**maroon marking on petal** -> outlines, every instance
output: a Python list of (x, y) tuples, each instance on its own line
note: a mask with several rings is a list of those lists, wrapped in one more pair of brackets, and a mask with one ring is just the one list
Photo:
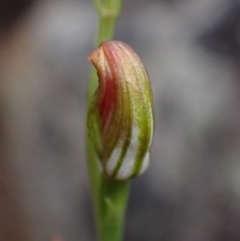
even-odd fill
[(109, 119), (112, 115), (114, 111), (114, 109), (116, 105), (116, 98), (117, 100), (116, 93), (116, 85), (115, 80), (108, 76), (105, 76), (105, 87), (104, 94), (99, 104), (99, 112), (102, 125), (102, 130), (103, 130)]

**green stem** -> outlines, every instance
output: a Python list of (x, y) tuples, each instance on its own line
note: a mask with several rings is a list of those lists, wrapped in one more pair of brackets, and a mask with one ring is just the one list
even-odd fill
[[(95, 216), (98, 233), (99, 241), (120, 241), (122, 240), (124, 225), (125, 214), (129, 191), (129, 181), (115, 181), (107, 179), (101, 174), (97, 165), (97, 158), (89, 136), (87, 136), (87, 148), (88, 166), (92, 192)], [(100, 0), (94, 0), (94, 3), (98, 11), (99, 17), (99, 27), (96, 45), (97, 46), (104, 41), (111, 40), (113, 36), (117, 19), (120, 13), (123, 0), (105, 0), (104, 2)], [(89, 110), (90, 103), (98, 84), (96, 72), (92, 67), (90, 78), (88, 98), (88, 108)]]
[[(94, 3), (99, 15), (99, 22), (98, 33), (95, 45), (97, 47), (104, 41), (111, 40), (114, 34), (116, 23), (120, 13), (123, 0), (105, 0), (103, 4), (101, 0), (94, 0)], [(90, 78), (89, 90), (88, 97), (88, 102), (92, 97), (97, 87), (98, 83), (95, 69), (93, 68), (92, 67)]]
[(102, 177), (101, 182), (99, 202), (100, 207), (99, 208), (100, 213), (99, 218), (99, 235), (100, 241), (121, 241), (122, 239), (124, 226), (125, 212), (128, 198), (129, 188), (129, 181), (116, 181), (108, 180)]

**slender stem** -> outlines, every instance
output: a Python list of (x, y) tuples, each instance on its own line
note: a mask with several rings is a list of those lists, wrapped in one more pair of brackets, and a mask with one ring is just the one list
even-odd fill
[[(95, 216), (98, 233), (99, 241), (121, 241), (123, 234), (125, 213), (127, 204), (129, 189), (129, 181), (115, 181), (107, 179), (101, 174), (97, 165), (97, 158), (89, 136), (87, 136), (87, 148), (88, 166), (93, 198)], [(96, 45), (97, 46), (104, 41), (111, 40), (113, 36), (117, 19), (120, 13), (123, 0), (107, 0), (103, 1), (99, 0), (94, 0), (95, 7), (97, 8), (99, 16), (99, 27)], [(88, 110), (90, 106), (92, 97), (93, 96), (98, 84), (97, 79), (96, 72), (92, 67), (90, 78), (88, 98)]]
[[(116, 24), (118, 17), (120, 13), (123, 0), (105, 0), (104, 3), (100, 0), (94, 0), (94, 3), (99, 15), (99, 22), (98, 33), (95, 45), (97, 47), (101, 43), (104, 41), (111, 40), (114, 34)], [(90, 78), (89, 90), (88, 97), (88, 101), (90, 101), (95, 91), (98, 84), (97, 82), (97, 78), (96, 73), (94, 68), (92, 68)]]
[(124, 224), (125, 214), (128, 197), (129, 189), (129, 181), (120, 181), (122, 182), (116, 181), (108, 180), (102, 177), (100, 191), (101, 193), (99, 201), (99, 205), (100, 205), (99, 209), (100, 213), (99, 218), (99, 235), (100, 241), (121, 241), (123, 236)]

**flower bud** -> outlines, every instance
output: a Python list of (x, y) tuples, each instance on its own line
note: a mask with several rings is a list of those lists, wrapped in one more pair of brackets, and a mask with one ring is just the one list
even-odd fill
[(148, 166), (149, 162), (149, 153), (153, 136), (154, 124), (154, 118), (152, 97), (152, 93), (148, 75), (141, 61), (134, 51), (125, 43), (118, 41), (108, 41), (101, 44), (99, 48), (95, 49), (88, 57), (96, 69), (99, 80), (99, 85), (92, 102), (88, 116), (88, 125), (90, 136), (94, 145), (103, 173), (110, 178), (118, 180), (125, 180), (136, 176), (144, 172)]

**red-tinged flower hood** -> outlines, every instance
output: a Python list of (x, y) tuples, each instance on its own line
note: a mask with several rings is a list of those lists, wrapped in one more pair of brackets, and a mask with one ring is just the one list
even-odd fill
[[(152, 140), (154, 125), (154, 119), (152, 99), (152, 93), (148, 75), (141, 61), (134, 51), (125, 43), (118, 41), (108, 41), (103, 43), (89, 55), (89, 59), (97, 70), (99, 81), (99, 85), (95, 95), (89, 112), (88, 121), (89, 131), (97, 153), (103, 171), (108, 177), (119, 180), (124, 180), (139, 175), (147, 168), (149, 161), (149, 153)], [(96, 126), (96, 122), (99, 123), (99, 130)]]

